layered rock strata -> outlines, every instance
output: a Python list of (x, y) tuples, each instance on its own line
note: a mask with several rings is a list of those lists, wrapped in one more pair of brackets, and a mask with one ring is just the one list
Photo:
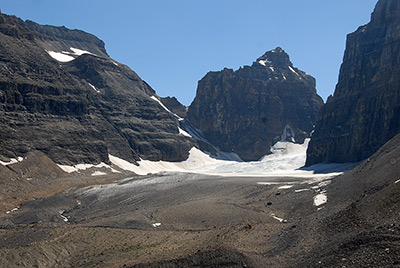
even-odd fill
[(367, 25), (359, 27), (357, 31), (348, 35), (346, 48), (337, 86), (334, 95), (328, 99), (326, 105), (322, 108), (317, 120), (315, 130), (307, 151), (307, 165), (323, 162), (355, 162), (363, 160), (369, 157), (390, 139), (400, 132), (400, 2), (396, 0), (380, 0), (377, 4), (370, 21)]
[(322, 99), (316, 94), (315, 79), (309, 75), (293, 66), (287, 53), (279, 47), (266, 53), (255, 61), (251, 66), (246, 66), (237, 70), (227, 69), (217, 72), (210, 72), (203, 78), (199, 82), (196, 96), (189, 108), (185, 120), (189, 121), (198, 128), (210, 143), (219, 147), (223, 151), (237, 153), (244, 161), (257, 160), (263, 156), (270, 153), (270, 146), (280, 140), (289, 140), (302, 143), (312, 130), (318, 111), (323, 104)]

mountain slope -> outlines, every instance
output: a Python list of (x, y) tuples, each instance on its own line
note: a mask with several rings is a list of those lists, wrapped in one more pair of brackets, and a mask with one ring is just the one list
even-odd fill
[(219, 72), (210, 72), (203, 78), (199, 82), (196, 96), (189, 108), (185, 120), (189, 121), (201, 130), (207, 140), (218, 147), (223, 151), (237, 153), (244, 161), (257, 160), (263, 156), (270, 153), (270, 146), (280, 140), (293, 139), (297, 142), (303, 142), (312, 130), (319, 109), (323, 103), (322, 99), (316, 94), (315, 79), (303, 72), (293, 67), (288, 56), (280, 47), (266, 53), (250, 66), (246, 66), (236, 71), (225, 69)]
[(309, 226), (306, 231), (312, 233), (318, 238), (312, 242), (313, 246), (310, 252), (306, 254), (302, 264), (309, 267), (398, 267), (400, 263), (400, 167), (400, 135), (396, 135), (366, 161), (353, 170), (334, 179), (326, 189), (328, 202), (324, 210), (312, 216), (306, 221)]
[(0, 14), (0, 155), (11, 158), (25, 155), (28, 151), (38, 150), (44, 152), (54, 161), (61, 164), (109, 162), (107, 155), (111, 154), (132, 162), (141, 159), (177, 161), (186, 159), (189, 151), (194, 145), (194, 140), (179, 134), (177, 119), (151, 98), (156, 92), (134, 72), (124, 65), (113, 61), (106, 53), (103, 42), (94, 36), (78, 30), (70, 30), (63, 27), (43, 26), (29, 21), (25, 22), (16, 17)]
[(340, 72), (338, 83), (333, 97), (330, 97), (318, 116), (314, 133), (310, 143), (307, 155), (307, 165), (323, 162), (356, 162), (367, 158), (371, 155), (390, 139), (400, 132), (400, 28), (400, 2), (393, 0), (380, 0), (376, 6), (371, 18), (371, 22), (361, 27), (355, 32), (348, 35), (346, 49)]

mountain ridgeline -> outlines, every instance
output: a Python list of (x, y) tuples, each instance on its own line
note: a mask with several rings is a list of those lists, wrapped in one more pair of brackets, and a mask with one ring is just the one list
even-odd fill
[(400, 0), (380, 0), (377, 4), (370, 21), (367, 25), (359, 27), (357, 31), (348, 35), (346, 48), (337, 86), (334, 94), (322, 108), (317, 120), (314, 133), (310, 142), (307, 154), (307, 166), (322, 162), (356, 162), (368, 158), (390, 139), (400, 132)]
[(178, 119), (161, 106), (154, 90), (133, 71), (126, 66), (116, 62), (109, 57), (104, 47), (104, 43), (93, 35), (77, 30), (70, 30), (64, 27), (42, 26), (30, 21), (23, 21), (17, 17), (0, 14), (0, 155), (6, 158), (13, 158), (26, 155), (30, 151), (40, 150), (59, 164), (71, 164), (109, 162), (108, 154), (111, 154), (132, 162), (142, 159), (174, 161), (181, 161), (187, 159), (189, 150), (195, 145), (195, 140), (179, 134)]
[(287, 53), (279, 47), (266, 53), (250, 66), (246, 66), (236, 71), (228, 68), (218, 72), (210, 72), (199, 81), (196, 96), (189, 108), (185, 120), (189, 121), (202, 131), (205, 138), (212, 144), (218, 147), (223, 151), (236, 153), (244, 161), (257, 160), (270, 153), (270, 147), (279, 140), (288, 140), (302, 143), (309, 135), (313, 129), (317, 114), (323, 103), (322, 99), (316, 94), (315, 79), (311, 76), (293, 66)]

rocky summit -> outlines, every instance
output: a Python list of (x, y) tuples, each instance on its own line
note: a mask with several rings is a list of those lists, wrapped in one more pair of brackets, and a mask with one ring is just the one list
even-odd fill
[(245, 161), (257, 160), (270, 153), (270, 146), (280, 140), (289, 140), (301, 143), (308, 137), (313, 128), (317, 114), (324, 101), (316, 94), (315, 81), (313, 77), (294, 67), (285, 51), (279, 47), (267, 52), (250, 66), (245, 66), (237, 70), (227, 69), (217, 72), (210, 72), (199, 81), (196, 97), (189, 107), (185, 120), (189, 121), (202, 131), (205, 138), (211, 143), (223, 151), (236, 153)]
[(370, 22), (366, 25), (359, 27), (357, 31), (348, 35), (345, 54), (334, 96), (330, 97), (318, 117), (314, 133), (307, 152), (307, 165), (323, 162), (355, 162), (363, 160), (369, 157), (390, 139), (400, 132), (400, 21), (400, 2), (396, 0), (382, 0), (377, 3)]
[(133, 71), (126, 66), (111, 59), (104, 48), (104, 43), (93, 35), (77, 30), (70, 30), (64, 27), (42, 26), (30, 21), (23, 21), (17, 17), (0, 14), (0, 154), (4, 159), (24, 156), (29, 152), (37, 150), (46, 154), (54, 161), (60, 164), (68, 164), (110, 162), (107, 155), (111, 154), (132, 162), (140, 159), (178, 161), (186, 159), (194, 140), (179, 134), (178, 119), (164, 108), (154, 90)]

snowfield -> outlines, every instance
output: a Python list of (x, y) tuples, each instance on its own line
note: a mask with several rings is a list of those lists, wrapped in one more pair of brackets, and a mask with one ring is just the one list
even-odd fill
[(248, 162), (242, 162), (216, 159), (203, 152), (196, 148), (192, 148), (189, 153), (189, 157), (186, 161), (180, 162), (151, 161), (145, 160), (139, 160), (137, 165), (109, 154), (110, 161), (113, 165), (121, 169), (133, 172), (139, 175), (145, 175), (166, 172), (174, 172), (195, 173), (209, 175), (242, 177), (297, 177), (301, 178), (308, 177), (316, 177), (325, 178), (333, 176), (340, 175), (343, 171), (327, 172), (320, 174), (316, 174), (320, 171), (325, 171), (334, 168), (339, 171), (341, 166), (344, 169), (347, 165), (331, 164), (321, 164), (311, 168), (303, 169), (306, 159), (306, 152), (309, 140), (307, 139), (304, 144), (297, 144), (290, 142), (277, 142), (271, 149), (272, 154), (265, 156), (258, 161)]

